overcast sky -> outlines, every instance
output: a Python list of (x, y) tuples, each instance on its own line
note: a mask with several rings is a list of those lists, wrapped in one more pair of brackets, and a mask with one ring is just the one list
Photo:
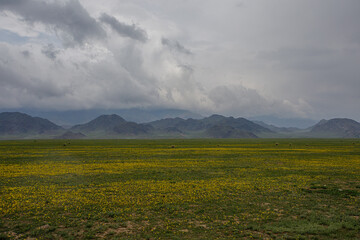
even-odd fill
[(248, 117), (262, 115), (274, 115), (280, 117), (299, 117), (315, 119), (339, 117), (347, 117), (360, 121), (360, 0), (354, 0), (141, 0), (63, 0), (0, 0), (0, 108), (31, 108), (56, 110), (147, 107), (154, 108), (173, 108), (186, 109), (203, 114), (218, 113), (227, 115)]

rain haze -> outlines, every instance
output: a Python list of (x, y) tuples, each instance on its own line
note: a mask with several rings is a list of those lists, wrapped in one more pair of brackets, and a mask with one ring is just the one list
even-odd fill
[(327, 119), (337, 117), (345, 117), (360, 121), (360, 0), (339, 0), (247, 0), (242, 1), (228, 0), (198, 0), (194, 1), (174, 0), (125, 0), (121, 1), (69, 0), (0, 0), (0, 109), (35, 109), (65, 111), (87, 109), (129, 109), (133, 108), (184, 109), (204, 115), (215, 113), (238, 117), (272, 116), (282, 118)]

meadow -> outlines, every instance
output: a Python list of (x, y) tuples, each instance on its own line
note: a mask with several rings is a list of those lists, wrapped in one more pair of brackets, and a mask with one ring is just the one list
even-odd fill
[(0, 141), (0, 239), (223, 239), (360, 239), (360, 141), (348, 139), (277, 139), (227, 140), (206, 139), (180, 140), (44, 140)]

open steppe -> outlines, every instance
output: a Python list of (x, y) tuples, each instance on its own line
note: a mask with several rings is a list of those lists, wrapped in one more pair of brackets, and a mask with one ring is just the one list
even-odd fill
[(0, 141), (0, 239), (91, 239), (95, 238), (124, 239), (360, 239), (360, 141), (351, 139), (260, 139), (232, 140), (206, 139), (180, 140), (40, 140)]

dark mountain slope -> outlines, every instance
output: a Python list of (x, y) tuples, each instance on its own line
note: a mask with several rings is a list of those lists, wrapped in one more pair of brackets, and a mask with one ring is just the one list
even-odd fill
[(216, 125), (225, 126), (229, 126), (239, 130), (256, 133), (263, 132), (271, 132), (271, 130), (244, 118), (240, 118), (226, 117), (219, 115), (213, 115), (211, 116), (203, 119), (202, 122), (207, 126), (212, 126)]
[(82, 139), (86, 137), (87, 136), (83, 134), (79, 132), (80, 133), (75, 133), (71, 131), (68, 131), (63, 134), (54, 138), (55, 139)]
[(49, 121), (49, 120), (37, 117), (33, 117), (23, 113), (15, 112), (4, 112), (0, 114), (0, 135), (17, 135), (50, 134), (59, 131), (63, 130), (63, 128)]
[(186, 121), (187, 120), (185, 120), (181, 118), (177, 117), (178, 118), (168, 118), (154, 121), (149, 123), (149, 124), (155, 128), (160, 129), (165, 129), (170, 127), (174, 127)]
[(312, 134), (327, 135), (335, 137), (356, 138), (360, 138), (360, 123), (357, 122), (351, 119), (343, 118), (334, 118), (336, 119), (325, 120), (321, 120), (319, 123), (312, 127), (310, 131)]
[(127, 122), (124, 119), (119, 116), (115, 114), (111, 114), (113, 115), (102, 115), (94, 119), (87, 123), (83, 124), (76, 125), (71, 128), (72, 131), (81, 131), (85, 132), (101, 130), (106, 131), (112, 131), (115, 127), (123, 124)]
[(100, 136), (105, 137), (109, 135), (123, 135), (132, 136), (141, 135), (145, 135), (149, 133), (149, 131), (154, 128), (150, 126), (145, 124), (139, 124), (132, 122), (128, 122), (116, 114), (110, 115), (102, 115), (91, 121), (87, 123), (74, 126), (70, 130), (74, 132), (81, 132), (87, 135), (92, 133)]
[(198, 119), (189, 119), (185, 120), (180, 118), (166, 119), (155, 121), (148, 124), (152, 125), (154, 128), (161, 129), (165, 129), (171, 127), (177, 128), (181, 131), (205, 131), (215, 126), (231, 127), (231, 128), (243, 131), (244, 132), (250, 132), (254, 133), (265, 132), (272, 132), (268, 129), (250, 121), (244, 118), (240, 118), (226, 117), (219, 115), (213, 115), (203, 119), (196, 120)]
[(254, 134), (250, 132), (242, 131), (233, 127), (229, 126), (215, 125), (206, 130), (205, 132), (206, 136), (213, 138), (256, 138), (258, 137)]
[(274, 125), (263, 123), (265, 122), (259, 121), (253, 121), (253, 122), (270, 130), (274, 132), (290, 132), (288, 133), (292, 132), (301, 131), (301, 129), (294, 127), (278, 127)]

